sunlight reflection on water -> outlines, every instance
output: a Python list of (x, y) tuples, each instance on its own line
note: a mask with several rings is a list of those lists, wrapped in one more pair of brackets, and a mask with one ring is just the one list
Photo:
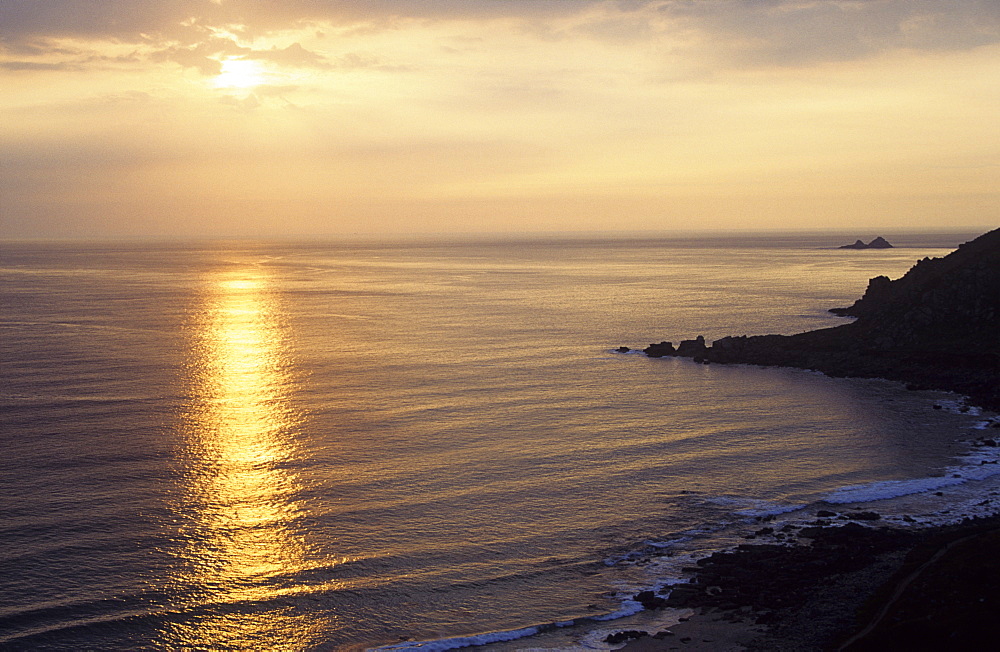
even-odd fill
[(193, 401), (187, 420), (186, 487), (179, 510), (186, 522), (181, 570), (174, 580), (178, 590), (187, 596), (185, 619), (169, 623), (163, 637), (170, 646), (245, 648), (264, 644), (289, 649), (305, 648), (319, 624), (292, 613), (291, 607), (273, 604), (280, 596), (295, 591), (293, 579), (306, 565), (306, 544), (294, 523), (301, 510), (296, 498), (300, 483), (289, 467), (297, 454), (294, 438), (300, 427), (300, 416), (291, 408), (289, 396), (295, 381), (291, 375), (287, 336), (282, 326), (276, 298), (269, 292), (268, 279), (257, 271), (241, 274), (226, 274), (211, 280), (194, 322), (193, 356), (190, 365)]
[(788, 246), (689, 246), (668, 241), (387, 246), (257, 244), (217, 247), (33, 246), (5, 251), (4, 380), (2, 403), (11, 516), (0, 520), (6, 554), (0, 646), (61, 649), (345, 649), (516, 628), (620, 608), (614, 589), (650, 586), (649, 567), (628, 561), (648, 547), (699, 532), (684, 549), (710, 552), (735, 540), (719, 527), (752, 511), (812, 502), (848, 485), (927, 478), (944, 472), (974, 417), (931, 407), (940, 398), (873, 381), (834, 380), (801, 371), (713, 365), (614, 353), (612, 347), (704, 335), (794, 332), (839, 322), (825, 308), (850, 304), (875, 274), (898, 275), (933, 249), (900, 249), (857, 256), (798, 239)]

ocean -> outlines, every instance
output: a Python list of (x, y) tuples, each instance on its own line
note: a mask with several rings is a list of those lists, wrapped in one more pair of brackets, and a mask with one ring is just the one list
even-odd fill
[(679, 580), (681, 560), (738, 542), (762, 518), (788, 518), (831, 503), (842, 509), (903, 494), (908, 509), (940, 514), (940, 490), (985, 478), (984, 451), (968, 452), (984, 416), (947, 393), (910, 391), (886, 381), (833, 379), (810, 371), (715, 365), (615, 351), (665, 340), (796, 332), (845, 323), (826, 309), (851, 305), (874, 275), (900, 276), (919, 259), (944, 255), (977, 233), (885, 233), (896, 249), (856, 251), (836, 249), (857, 234), (817, 233), (624, 237), (562, 236), (371, 242), (7, 242), (2, 244), (0, 527), (0, 648), (33, 650), (242, 649), (441, 649), (505, 639), (545, 647), (528, 635), (560, 628), (558, 647), (602, 647), (594, 628), (625, 621), (637, 611), (631, 593)]

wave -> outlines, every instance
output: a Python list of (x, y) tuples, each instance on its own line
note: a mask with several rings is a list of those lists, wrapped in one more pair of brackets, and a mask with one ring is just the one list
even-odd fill
[[(732, 549), (751, 540), (761, 543), (798, 546), (796, 535), (786, 533), (817, 525), (835, 527), (849, 522), (865, 526), (914, 527), (957, 523), (964, 519), (995, 514), (1000, 503), (1000, 440), (979, 437), (968, 441), (969, 449), (939, 476), (897, 480), (886, 480), (840, 487), (809, 503), (789, 503), (729, 495), (699, 497), (703, 504), (724, 508), (725, 513), (715, 520), (676, 534), (662, 541), (647, 540), (635, 549), (608, 557), (604, 565), (630, 569), (643, 569), (646, 573), (644, 581), (620, 585), (616, 592), (620, 607), (603, 615), (584, 617), (562, 622), (470, 636), (419, 642), (407, 642), (375, 648), (379, 650), (447, 650), (506, 642), (535, 636), (562, 627), (575, 627), (587, 630), (576, 637), (577, 647), (612, 649), (616, 646), (604, 644), (605, 635), (618, 631), (646, 628), (636, 617), (645, 609), (635, 598), (640, 591), (651, 591), (658, 596), (668, 594), (671, 586), (688, 581), (690, 569), (698, 560), (715, 552)], [(994, 416), (973, 426), (978, 431), (999, 427), (1000, 420)], [(967, 412), (960, 403), (942, 406), (945, 410)]]
[(562, 624), (556, 623), (549, 625), (533, 626), (519, 629), (473, 635), (469, 636), (418, 642), (405, 642), (372, 648), (372, 650), (420, 650), (424, 652), (439, 652), (467, 647), (484, 645), (501, 642), (506, 642), (532, 636), (556, 627), (573, 625), (573, 621), (568, 621)]

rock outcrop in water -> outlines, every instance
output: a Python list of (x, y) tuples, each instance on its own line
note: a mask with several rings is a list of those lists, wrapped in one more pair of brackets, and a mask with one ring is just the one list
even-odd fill
[(990, 409), (1000, 409), (1000, 229), (992, 230), (942, 258), (923, 259), (896, 281), (883, 276), (872, 278), (863, 297), (850, 307), (831, 310), (838, 315), (856, 317), (853, 323), (789, 336), (776, 335), (724, 337), (707, 347), (702, 339), (684, 341), (675, 351), (668, 342), (646, 348), (646, 353), (655, 357), (666, 355), (691, 357), (698, 361), (783, 366), (817, 370), (832, 376), (877, 377), (906, 382), (914, 389), (943, 389), (967, 395), (975, 402)]
[(841, 249), (855, 249), (859, 250), (864, 249), (879, 249), (894, 248), (887, 240), (880, 236), (866, 244), (862, 240), (858, 239), (855, 243), (838, 247)]

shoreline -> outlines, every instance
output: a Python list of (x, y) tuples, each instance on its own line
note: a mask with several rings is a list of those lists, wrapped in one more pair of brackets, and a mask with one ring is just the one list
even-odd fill
[[(711, 363), (738, 363), (817, 370), (834, 377), (880, 378), (904, 382), (917, 389), (938, 389), (962, 394), (987, 409), (1000, 409), (1000, 352), (996, 335), (1000, 310), (1000, 229), (995, 229), (963, 244), (942, 258), (923, 258), (895, 281), (883, 275), (872, 278), (863, 296), (850, 307), (829, 309), (831, 313), (856, 319), (850, 323), (789, 335), (724, 336), (708, 346), (703, 336), (681, 341), (677, 347), (667, 340), (642, 349), (650, 357), (678, 356)], [(623, 346), (619, 352), (631, 350)]]
[(921, 527), (911, 529), (838, 526), (818, 528), (804, 532), (805, 542), (789, 547), (760, 544), (744, 545), (733, 551), (716, 553), (700, 562), (688, 592), (681, 599), (671, 595), (666, 604), (687, 604), (696, 615), (671, 628), (669, 635), (645, 636), (627, 642), (622, 649), (641, 652), (653, 650), (818, 650), (844, 650), (850, 652), (887, 649), (983, 649), (996, 638), (991, 615), (1000, 601), (994, 594), (1000, 574), (1000, 544), (1000, 513), (992, 516), (966, 520), (953, 525)]
[[(377, 648), (440, 650), (471, 648), (490, 651), (595, 650), (719, 652), (798, 652), (840, 650), (858, 652), (897, 649), (947, 649), (958, 636), (960, 649), (986, 649), (996, 639), (990, 616), (1000, 604), (1000, 596), (992, 596), (1000, 582), (1000, 511), (975, 517), (955, 516), (956, 522), (940, 525), (870, 526), (867, 518), (804, 527), (783, 542), (750, 542), (694, 560), (689, 582), (667, 586), (660, 604), (611, 621), (592, 618), (512, 632), (500, 632), (457, 639), (405, 643)], [(973, 489), (1000, 497), (1000, 476), (981, 481), (990, 485)], [(952, 595), (945, 619), (935, 601), (950, 591)], [(955, 583), (955, 567), (972, 571), (963, 581)], [(848, 647), (841, 646), (868, 626), (872, 629)], [(984, 560), (993, 560), (985, 574), (979, 572)], [(907, 636), (910, 643), (901, 647), (897, 643)], [(936, 641), (929, 647), (921, 647), (925, 641)], [(906, 631), (898, 631), (901, 619)]]
[[(1000, 559), (1000, 473), (963, 479), (962, 483), (861, 502), (823, 502), (813, 508), (815, 521), (791, 525), (781, 517), (761, 517), (757, 533), (733, 548), (703, 556), (687, 567), (688, 581), (662, 590), (662, 608), (691, 609), (693, 615), (668, 628), (670, 633), (647, 631), (651, 635), (630, 640), (618, 648), (636, 652), (659, 650), (725, 651), (836, 650), (869, 625), (871, 629), (844, 650), (851, 651), (890, 649), (908, 635), (911, 649), (926, 649), (926, 641), (935, 640), (937, 650), (953, 645), (957, 637), (971, 647), (995, 640), (990, 618), (983, 617), (983, 605), (995, 609), (1000, 603), (989, 596), (1000, 583), (1000, 566), (981, 577), (974, 572), (956, 585), (954, 568), (977, 569), (983, 560)], [(971, 444), (965, 468), (974, 471), (977, 447)], [(1000, 421), (996, 415), (983, 415), (990, 428), (991, 435)], [(939, 605), (938, 599), (950, 591), (952, 595), (946, 608)], [(900, 619), (905, 619), (909, 632), (897, 631)], [(981, 467), (994, 462), (979, 459)], [(939, 479), (947, 481), (952, 472)]]
[[(781, 518), (761, 517), (759, 530), (743, 544), (699, 558), (688, 568), (689, 581), (663, 589), (661, 608), (691, 609), (691, 615), (671, 627), (629, 640), (616, 648), (636, 652), (670, 650), (746, 652), (824, 650), (853, 652), (890, 649), (945, 649), (959, 641), (970, 649), (996, 641), (991, 618), (984, 614), (1000, 606), (1000, 597), (992, 598), (1000, 582), (1000, 473), (964, 479), (963, 483), (864, 502), (826, 503), (826, 509), (811, 509), (817, 518), (804, 526), (783, 524)], [(1000, 420), (996, 415), (983, 415), (990, 428), (993, 433)], [(972, 444), (965, 460), (974, 463), (977, 447)], [(963, 568), (972, 570), (958, 581)], [(980, 458), (982, 466), (994, 463)]]
[[(964, 428), (967, 449), (939, 476), (844, 487), (815, 502), (790, 510), (751, 512), (744, 521), (729, 523), (722, 533), (728, 543), (714, 550), (670, 546), (636, 551), (629, 562), (650, 570), (650, 583), (645, 590), (618, 591), (622, 606), (619, 617), (579, 617), (558, 624), (538, 625), (523, 630), (432, 641), (412, 641), (377, 649), (410, 649), (441, 650), (473, 647), (487, 651), (628, 649), (640, 652), (652, 650), (763, 650), (829, 650), (865, 625), (855, 619), (866, 607), (867, 602), (894, 585), (894, 577), (904, 569), (912, 552), (954, 532), (985, 534), (1000, 528), (1000, 446), (976, 445), (977, 438), (1000, 436), (1000, 416), (977, 413), (978, 426)], [(767, 597), (794, 595), (791, 605), (761, 603), (762, 588), (771, 582)], [(807, 569), (821, 568), (821, 572), (793, 573), (774, 579), (776, 568), (797, 568), (796, 564)], [(855, 560), (850, 568), (843, 567), (844, 550)], [(1000, 560), (1000, 539), (995, 554)]]
[[(603, 640), (605, 649), (656, 650), (788, 650), (871, 649), (974, 648), (993, 639), (984, 605), (999, 607), (1000, 561), (988, 564), (982, 577), (975, 573), (985, 559), (1000, 559), (1000, 476), (995, 472), (996, 458), (975, 448), (999, 449), (1000, 442), (990, 435), (966, 440), (970, 449), (939, 477), (845, 487), (799, 513), (813, 512), (814, 521), (793, 525), (792, 516), (760, 516), (758, 530), (744, 537), (750, 541), (695, 559), (695, 566), (677, 568), (689, 581), (675, 584), (663, 578), (652, 588), (631, 597), (647, 611), (688, 609), (695, 614), (665, 629), (623, 627)], [(1000, 409), (1000, 356), (996, 340), (1000, 252), (1000, 228), (962, 245), (945, 257), (918, 261), (904, 276), (894, 281), (884, 276), (872, 278), (863, 297), (849, 307), (829, 311), (857, 319), (851, 323), (797, 334), (724, 337), (708, 346), (702, 336), (675, 345), (665, 341), (642, 349), (648, 357), (687, 357), (698, 363), (744, 364), (812, 370), (834, 377), (875, 378), (906, 383), (908, 389), (934, 389), (958, 393), (969, 411), (968, 400), (987, 409)], [(645, 551), (640, 562), (668, 570), (668, 550)], [(933, 496), (942, 498), (940, 507), (918, 520), (907, 509), (934, 503)], [(1000, 426), (994, 415), (978, 429)], [(897, 518), (884, 518), (882, 512), (891, 505)], [(878, 506), (865, 510), (865, 500)]]

